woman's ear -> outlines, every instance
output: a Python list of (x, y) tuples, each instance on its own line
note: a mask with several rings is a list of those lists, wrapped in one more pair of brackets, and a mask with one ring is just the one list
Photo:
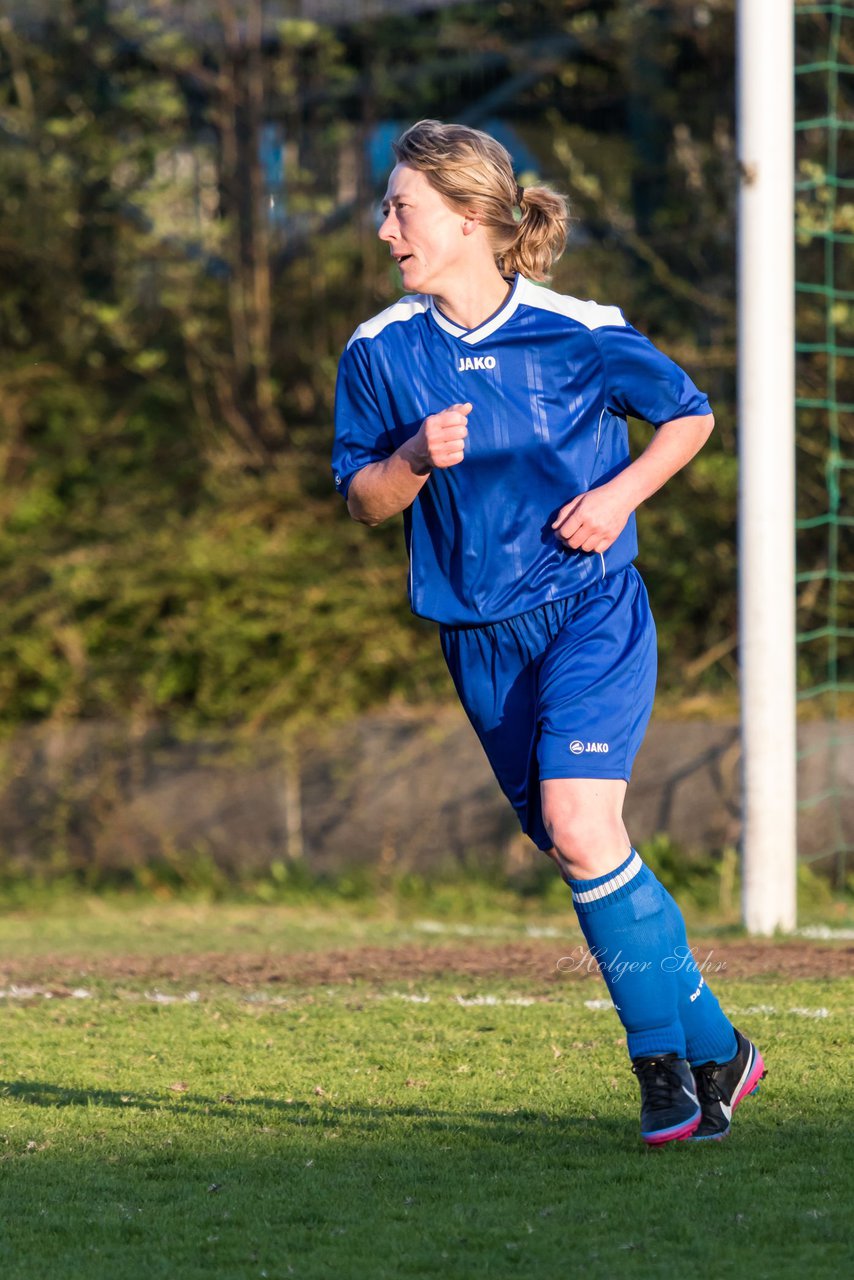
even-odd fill
[(466, 235), (472, 234), (481, 224), (479, 215), (470, 210), (464, 217), (462, 225), (463, 234)]

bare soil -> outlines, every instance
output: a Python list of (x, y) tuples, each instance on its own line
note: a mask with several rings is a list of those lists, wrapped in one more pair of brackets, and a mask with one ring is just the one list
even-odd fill
[[(275, 985), (294, 987), (337, 986), (363, 982), (377, 986), (393, 983), (414, 985), (428, 978), (451, 977), (474, 980), (518, 979), (530, 990), (597, 977), (597, 967), (582, 947), (571, 948), (554, 941), (537, 940), (501, 944), (407, 945), (389, 947), (365, 946), (321, 952), (289, 953), (204, 953), (155, 957), (132, 955), (103, 957), (56, 955), (0, 960), (0, 985), (51, 986), (55, 995), (70, 994), (72, 988), (96, 981), (186, 984), (222, 984), (243, 990)], [(747, 941), (704, 942), (693, 946), (694, 961), (713, 982), (729, 979), (742, 980), (762, 976), (797, 979), (842, 977), (854, 975), (854, 945), (818, 944), (795, 939), (784, 943)]]

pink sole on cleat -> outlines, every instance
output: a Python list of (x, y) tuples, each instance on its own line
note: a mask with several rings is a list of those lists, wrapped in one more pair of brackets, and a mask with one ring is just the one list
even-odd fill
[(662, 1131), (648, 1136), (643, 1134), (641, 1135), (645, 1144), (649, 1146), (660, 1146), (672, 1141), (680, 1141), (688, 1139), (698, 1127), (702, 1119), (701, 1111), (694, 1119), (671, 1130)]
[(757, 1048), (755, 1061), (753, 1067), (741, 1088), (733, 1099), (732, 1106), (733, 1113), (742, 1100), (749, 1095), (758, 1091), (760, 1084), (766, 1073), (765, 1065), (761, 1054)]

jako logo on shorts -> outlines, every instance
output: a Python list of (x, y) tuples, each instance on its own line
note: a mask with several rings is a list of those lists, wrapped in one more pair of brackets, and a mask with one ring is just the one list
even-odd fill
[(569, 745), (569, 749), (571, 753), (576, 755), (584, 753), (598, 753), (607, 754), (609, 751), (609, 743), (591, 742), (585, 743), (579, 740), (573, 740)]
[(459, 362), (457, 367), (458, 371), (479, 370), (490, 370), (496, 368), (496, 358), (492, 356), (483, 356), (467, 357), (460, 357)]

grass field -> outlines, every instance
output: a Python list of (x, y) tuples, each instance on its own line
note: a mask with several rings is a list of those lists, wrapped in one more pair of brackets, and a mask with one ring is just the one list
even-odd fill
[(579, 940), (574, 927), (496, 912), (488, 923), (432, 922), (351, 908), (113, 905), (83, 900), (64, 908), (6, 914), (0, 930), (0, 1271), (5, 1280), (233, 1277), (527, 1277), (837, 1276), (851, 1267), (854, 1095), (850, 1050), (854, 977), (844, 974), (851, 947), (795, 941), (783, 949), (738, 952), (737, 942), (703, 942), (703, 954), (734, 958), (712, 981), (739, 1025), (762, 1045), (770, 1071), (760, 1093), (737, 1112), (730, 1140), (646, 1151), (638, 1139), (636, 1091), (618, 1025), (599, 979), (554, 968)]

